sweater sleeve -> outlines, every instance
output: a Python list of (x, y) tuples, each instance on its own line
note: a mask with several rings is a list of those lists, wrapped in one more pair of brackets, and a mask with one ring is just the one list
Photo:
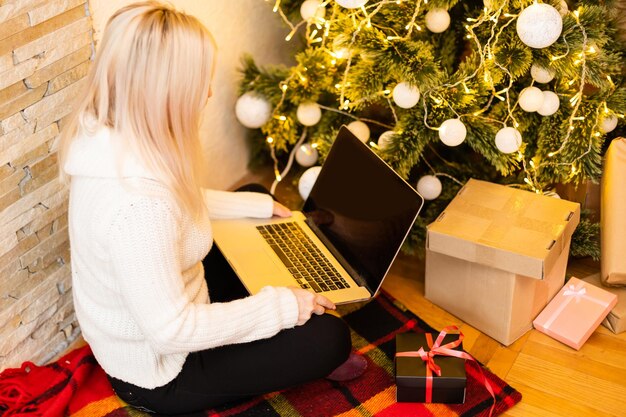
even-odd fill
[(222, 191), (207, 189), (203, 189), (204, 197), (209, 213), (209, 218), (239, 218), (243, 217), (262, 218), (268, 218), (272, 217), (273, 209), (273, 201), (270, 195), (253, 192), (240, 192)]
[(121, 296), (133, 319), (155, 351), (162, 354), (197, 351), (228, 344), (246, 342), (271, 337), (283, 329), (295, 326), (298, 313), (297, 301), (293, 293), (286, 288), (267, 287), (256, 295), (232, 302), (207, 304), (192, 302), (186, 295), (179, 256), (181, 249), (179, 220), (173, 207), (166, 201), (145, 197), (134, 202), (120, 211), (112, 227), (110, 235), (111, 259)]

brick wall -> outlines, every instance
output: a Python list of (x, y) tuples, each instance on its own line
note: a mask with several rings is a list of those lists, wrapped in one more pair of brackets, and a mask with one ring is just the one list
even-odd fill
[(82, 86), (93, 51), (92, 24), (85, 0), (0, 0), (0, 369), (16, 366), (25, 360), (43, 363), (67, 346), (79, 333), (72, 306), (67, 225), (67, 190), (59, 183), (56, 146), (64, 118), (70, 112), (72, 100)]

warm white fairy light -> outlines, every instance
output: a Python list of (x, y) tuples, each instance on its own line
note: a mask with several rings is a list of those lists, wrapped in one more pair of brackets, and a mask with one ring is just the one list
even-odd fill
[[(444, 84), (424, 92), (424, 124), (428, 129), (438, 129), (428, 124), (428, 114), (430, 101), (437, 106), (448, 106), (457, 117), (464, 116), (479, 118), (493, 123), (519, 127), (514, 114), (519, 102), (512, 103), (509, 93), (514, 84), (512, 75), (506, 66), (496, 60), (493, 54), (500, 36), (506, 28), (515, 21), (518, 15), (505, 12), (510, 6), (510, 0), (500, 1), (498, 9), (490, 10), (486, 7), (478, 18), (467, 17), (466, 38), (472, 40), (480, 62), (472, 73), (454, 82)], [(458, 115), (440, 92), (460, 86), (466, 94), (472, 94), (473, 90), (468, 85), (480, 74), (491, 91), (491, 96), (484, 107), (466, 114)], [(597, 47), (588, 44), (586, 33), (580, 22), (580, 8), (572, 13), (576, 20), (576, 24), (581, 30), (584, 38), (581, 52), (577, 53), (575, 63), (580, 69), (580, 84), (579, 91), (569, 98), (573, 111), (570, 118), (566, 136), (558, 150), (549, 153), (548, 157), (552, 157), (563, 150), (575, 129), (574, 123), (582, 120), (577, 114), (583, 97), (582, 91), (587, 73), (586, 60), (588, 54), (598, 53)], [(346, 58), (342, 81), (334, 85), (340, 95), (338, 108), (331, 110), (349, 115), (349, 110), (364, 102), (372, 101), (382, 96), (387, 100), (396, 124), (398, 120), (393, 104), (389, 97), (390, 91), (386, 89), (361, 98), (352, 104), (346, 97), (346, 90), (350, 87), (347, 81), (352, 65), (352, 52)], [(353, 10), (349, 15), (354, 28), (351, 39), (345, 43), (347, 50), (352, 50), (361, 31), (371, 27), (373, 17), (387, 4), (401, 4), (403, 0), (381, 0)], [(320, 43), (322, 48), (335, 55), (329, 64), (334, 67), (343, 57), (340, 52), (332, 52), (330, 46), (324, 46), (332, 24), (337, 21), (336, 16), (338, 6), (328, 7), (332, 12), (331, 18), (313, 18), (307, 26), (306, 39), (308, 44)], [(376, 26), (376, 29), (383, 32), (387, 42), (410, 38), (414, 30), (422, 30), (416, 22), (427, 0), (417, 0), (409, 23), (405, 25), (406, 32), (402, 34), (397, 33), (390, 28)], [(492, 106), (494, 98), (507, 104), (507, 115), (504, 121), (481, 116)], [(505, 74), (508, 84), (497, 92), (494, 87), (494, 81), (489, 71), (489, 66), (495, 66)], [(539, 185), (529, 169), (534, 171), (538, 168), (532, 160), (526, 165), (520, 152), (529, 185), (538, 192)], [(490, 26), (490, 36), (482, 44), (474, 30), (485, 23)], [(304, 22), (294, 25), (289, 23), (280, 9), (280, 0), (276, 0), (275, 8), (291, 29), (290, 39)], [(562, 39), (566, 47), (565, 54), (549, 57), (553, 62), (570, 55), (570, 46), (564, 33)], [(280, 85), (283, 95), (280, 104), (283, 100), (288, 87), (288, 81)], [(602, 135), (595, 126), (590, 136), (596, 138)], [(333, 0), (324, 0), (320, 7), (333, 3)], [(300, 82), (307, 82), (306, 77), (299, 73)], [(624, 114), (616, 114), (617, 117), (623, 118)], [(613, 85), (611, 78), (607, 76), (608, 81)], [(538, 160), (537, 164), (541, 167), (542, 161)], [(571, 80), (571, 86), (578, 80)], [(609, 111), (605, 104), (605, 112)]]
[[(364, 22), (371, 21), (371, 18), (377, 14), (386, 2), (382, 1), (376, 6), (374, 11), (368, 15), (364, 7), (363, 11), (366, 15), (366, 19), (361, 21), (355, 29), (348, 47), (348, 50), (352, 50), (358, 34), (364, 25)], [(347, 78), (352, 64), (352, 53), (348, 58), (346, 63), (346, 67), (343, 75), (342, 88), (340, 94), (339, 103), (344, 103), (343, 108), (348, 109), (345, 105), (345, 90), (344, 86), (345, 86), (347, 82)], [(354, 17), (354, 14), (351, 15)]]
[(418, 30), (422, 30), (419, 26), (415, 24), (415, 22), (419, 13), (421, 5), (421, 0), (418, 0), (415, 7), (414, 12), (410, 21), (409, 24), (407, 24), (405, 28), (407, 32), (405, 36), (406, 39), (410, 38), (411, 35), (414, 27), (418, 29)]
[[(549, 157), (551, 157), (563, 151), (570, 139), (573, 131), (575, 130), (574, 122), (578, 120), (577, 117), (578, 111), (580, 106), (587, 75), (586, 56), (584, 52), (587, 48), (588, 37), (586, 31), (579, 18), (580, 14), (578, 9), (573, 12), (574, 17), (575, 15), (576, 24), (580, 29), (583, 39), (581, 48), (583, 52), (579, 55), (580, 66), (581, 70), (580, 74), (579, 89), (569, 100), (570, 104), (573, 108), (572, 112), (568, 120), (568, 129), (566, 129), (566, 134), (559, 147), (556, 151), (550, 152)], [(593, 140), (593, 136), (590, 139), (590, 147)], [(579, 159), (581, 156), (576, 159)]]

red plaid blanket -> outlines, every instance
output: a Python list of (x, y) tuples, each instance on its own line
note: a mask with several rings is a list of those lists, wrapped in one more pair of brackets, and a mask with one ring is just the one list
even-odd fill
[[(436, 404), (396, 403), (393, 359), (395, 352), (395, 334), (409, 331), (438, 333), (415, 315), (398, 307), (390, 296), (383, 294), (359, 309), (344, 316), (352, 331), (353, 347), (368, 359), (369, 365), (364, 375), (352, 381), (341, 383), (321, 380), (288, 390), (272, 393), (243, 403), (197, 413), (190, 417), (265, 417), (269, 416), (318, 417), (355, 417), (359, 416), (396, 417), (431, 416), (446, 417), (488, 416), (493, 400), (480, 381), (480, 372), (472, 365), (466, 365), (467, 379), (466, 403), (457, 405)], [(130, 408), (114, 395), (103, 371), (97, 364), (87, 345), (70, 353), (55, 363), (41, 367), (26, 362), (21, 368), (7, 370), (0, 374), (0, 417), (67, 417), (149, 417), (149, 415)], [(505, 411), (521, 400), (521, 394), (485, 368), (483, 369), (496, 394), (495, 416)]]

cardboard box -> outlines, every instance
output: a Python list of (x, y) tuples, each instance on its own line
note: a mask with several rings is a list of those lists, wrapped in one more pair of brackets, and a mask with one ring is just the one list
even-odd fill
[(538, 330), (575, 349), (579, 350), (615, 305), (617, 301), (616, 295), (597, 287), (576, 278), (572, 277), (533, 322), (534, 327)]
[(570, 239), (581, 217), (579, 204), (505, 186), (472, 179), (468, 181), (436, 221), (428, 225), (426, 248), (425, 297), (454, 315), (505, 345), (509, 345), (532, 328), (532, 321), (559, 290), (563, 286), (569, 253)]
[(626, 198), (626, 138), (617, 138), (612, 140), (605, 155), (601, 188), (601, 280), (603, 284), (610, 286), (626, 286), (626, 257), (623, 250), (626, 246)]
[(600, 274), (595, 274), (582, 279), (582, 280), (590, 284), (603, 289), (617, 296), (617, 303), (611, 310), (601, 324), (603, 325), (616, 334), (626, 331), (626, 287), (607, 287), (602, 284), (600, 278)]
[(587, 180), (578, 184), (574, 183), (562, 184), (556, 184), (556, 193), (563, 199), (570, 201), (576, 202), (581, 204), (581, 210), (588, 210), (588, 220), (595, 222), (599, 222), (601, 213), (600, 204), (600, 199), (601, 187), (599, 182), (594, 182), (591, 180)]
[[(464, 403), (466, 386), (465, 360), (461, 358), (435, 355), (434, 360), (435, 364), (441, 367), (441, 376), (432, 373), (432, 403)], [(396, 402), (426, 402), (426, 393), (427, 371), (426, 364), (420, 357), (396, 357), (395, 361), (396, 369)], [(425, 334), (411, 333), (396, 334), (396, 352), (417, 352), (421, 347), (426, 351), (430, 351)], [(443, 340), (442, 345), (458, 340), (459, 335), (455, 334), (447, 334)], [(432, 339), (437, 339), (437, 334), (431, 334)], [(462, 344), (455, 349), (462, 350)]]

